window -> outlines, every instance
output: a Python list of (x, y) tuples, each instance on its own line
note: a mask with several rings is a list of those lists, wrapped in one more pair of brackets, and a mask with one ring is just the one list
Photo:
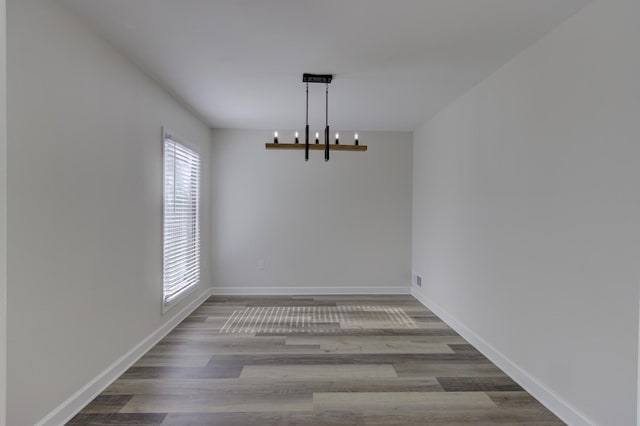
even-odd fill
[(163, 221), (163, 295), (164, 305), (171, 303), (199, 282), (200, 274), (200, 158), (199, 153), (176, 141), (172, 135), (164, 131), (164, 198)]

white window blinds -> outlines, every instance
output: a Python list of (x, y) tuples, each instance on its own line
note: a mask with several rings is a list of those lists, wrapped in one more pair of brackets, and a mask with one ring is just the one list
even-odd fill
[(199, 215), (200, 195), (200, 158), (198, 153), (175, 141), (171, 135), (164, 133), (164, 199), (163, 222), (163, 276), (164, 304), (169, 303), (185, 291), (199, 282), (200, 274), (200, 219)]

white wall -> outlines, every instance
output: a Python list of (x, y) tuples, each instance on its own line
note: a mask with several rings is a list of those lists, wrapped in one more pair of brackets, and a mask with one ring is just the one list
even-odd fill
[[(11, 302), (8, 308), (8, 425), (32, 425), (167, 321), (178, 309), (161, 316), (161, 217), (162, 159), (161, 126), (167, 127), (200, 147), (203, 160), (203, 235), (210, 235), (209, 129), (54, 1), (10, 0), (8, 4), (8, 86), (9, 93), (8, 178), (8, 292)], [(208, 288), (210, 281), (208, 262), (203, 262), (202, 286)], [(209, 259), (208, 238), (203, 238), (203, 259)]]
[(6, 141), (7, 134), (6, 87), (6, 0), (0, 0), (0, 426), (4, 426), (6, 418), (6, 329), (7, 322), (6, 311)]
[(558, 397), (562, 412), (579, 424), (579, 412), (599, 425), (630, 425), (636, 423), (636, 390), (638, 338), (638, 284), (640, 276), (640, 190), (640, 56), (638, 52), (640, 3), (635, 0), (600, 0), (592, 3), (414, 132), (413, 236), (413, 270), (423, 276), (423, 289), (417, 293), (441, 308)]
[[(333, 152), (329, 162), (324, 162), (323, 151), (312, 151), (309, 162), (304, 162), (304, 151), (267, 151), (263, 145), (273, 139), (272, 133), (266, 131), (213, 130), (212, 135), (213, 230), (212, 273), (214, 286), (220, 291), (243, 292), (268, 292), (279, 286), (283, 293), (409, 291), (410, 279), (411, 211), (411, 170), (412, 138), (410, 133), (360, 132), (361, 141), (369, 147), (368, 152)], [(353, 143), (353, 132), (341, 132), (343, 143)], [(281, 140), (293, 139), (292, 132), (281, 131)], [(258, 269), (258, 259), (265, 259), (265, 269)]]

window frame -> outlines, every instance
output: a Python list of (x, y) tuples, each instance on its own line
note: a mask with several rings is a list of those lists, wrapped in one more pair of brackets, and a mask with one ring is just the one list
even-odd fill
[[(201, 287), (202, 267), (202, 247), (201, 243), (202, 229), (201, 223), (202, 211), (202, 157), (199, 147), (170, 130), (162, 126), (161, 149), (161, 173), (162, 177), (161, 182), (161, 253), (161, 298), (162, 314), (168, 311), (194, 292), (197, 288)], [(170, 301), (166, 301), (165, 292), (164, 270), (165, 266), (164, 260), (165, 242), (165, 205), (166, 201), (165, 194), (166, 183), (165, 178), (166, 160), (165, 143), (167, 139), (185, 147), (197, 154), (199, 162), (198, 179), (197, 216), (197, 227), (198, 231), (197, 238), (199, 247), (197, 252), (199, 268), (197, 281), (180, 292)]]

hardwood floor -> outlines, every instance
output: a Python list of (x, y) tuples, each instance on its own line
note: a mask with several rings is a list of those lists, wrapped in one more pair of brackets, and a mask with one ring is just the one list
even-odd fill
[(564, 424), (431, 312), (410, 296), (223, 297), (215, 296), (207, 301), (70, 421), (70, 425), (261, 425), (314, 425), (560, 425)]

